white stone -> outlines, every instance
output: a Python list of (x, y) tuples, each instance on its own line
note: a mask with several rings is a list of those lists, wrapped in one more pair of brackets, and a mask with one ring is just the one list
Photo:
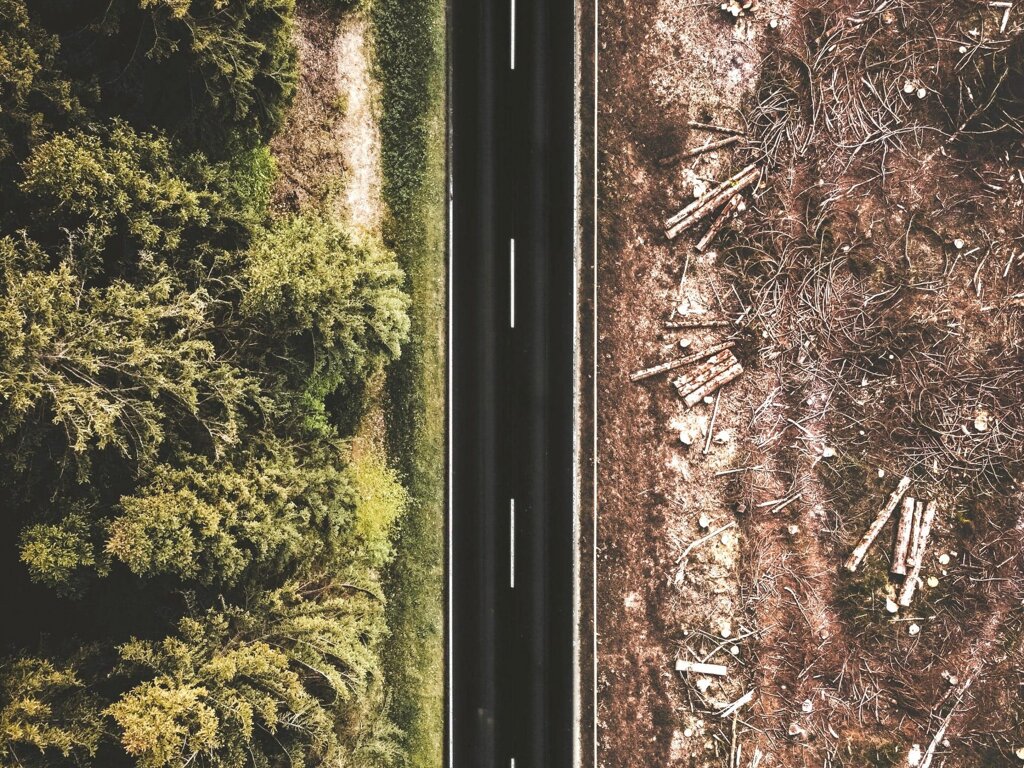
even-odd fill
[(954, 247), (958, 250), (962, 250), (965, 245), (965, 241), (960, 238), (956, 238), (953, 242)]
[(944, 553), (938, 557), (938, 561), (941, 565), (945, 566), (949, 564), (950, 558), (948, 554)]
[(908, 633), (912, 636), (916, 636), (920, 631), (920, 627), (915, 623), (909, 625), (908, 629)]
[(702, 513), (699, 518), (698, 522), (700, 529), (707, 529), (710, 524), (710, 520), (707, 514)]
[(919, 766), (923, 757), (921, 745), (916, 743), (912, 745), (907, 758), (907, 766)]
[(811, 713), (813, 706), (811, 699), (807, 699), (802, 702), (801, 708), (804, 713)]
[(885, 606), (888, 613), (893, 614), (897, 613), (899, 608), (898, 604), (890, 598), (886, 598), (886, 602)]

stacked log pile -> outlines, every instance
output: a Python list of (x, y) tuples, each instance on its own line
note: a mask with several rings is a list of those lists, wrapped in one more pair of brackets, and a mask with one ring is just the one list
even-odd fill
[(743, 371), (743, 367), (729, 348), (722, 353), (714, 354), (703, 363), (675, 380), (673, 384), (687, 406), (692, 407), (714, 393), (721, 387), (739, 377)]
[(691, 407), (714, 394), (722, 387), (739, 377), (743, 372), (743, 366), (731, 351), (735, 344), (732, 340), (709, 346), (700, 352), (660, 363), (631, 373), (630, 380), (636, 382), (640, 381), (687, 366), (696, 366), (674, 380), (673, 384), (687, 407)]

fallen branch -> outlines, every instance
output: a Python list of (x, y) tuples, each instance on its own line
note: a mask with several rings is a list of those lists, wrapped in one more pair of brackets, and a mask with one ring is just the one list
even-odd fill
[(704, 218), (724, 203), (733, 195), (748, 187), (758, 179), (760, 171), (756, 163), (748, 166), (716, 187), (705, 195), (687, 206), (666, 221), (666, 235), (668, 239), (673, 239), (682, 231), (694, 223)]
[(915, 501), (913, 516), (911, 527), (910, 545), (908, 551), (908, 567), (912, 568), (917, 563), (917, 556), (916, 543), (919, 538), (924, 508), (924, 501)]
[(920, 768), (930, 768), (936, 751), (939, 744), (943, 741), (950, 722), (957, 710), (958, 705), (962, 702), (964, 696), (973, 682), (974, 678), (973, 676), (963, 684), (956, 700), (941, 723), (928, 747), (920, 764)]
[(685, 397), (695, 389), (701, 386), (737, 363), (736, 358), (729, 350), (723, 354), (715, 354), (704, 363), (678, 377), (672, 382), (681, 397)]
[(709, 455), (716, 420), (718, 414), (721, 392), (719, 391), (716, 395), (712, 412), (706, 436), (705, 444), (702, 451), (703, 455)]
[(691, 552), (698, 546), (719, 535), (729, 529), (736, 526), (736, 521), (731, 521), (708, 534), (691, 542), (683, 551), (677, 559), (677, 565), (682, 565), (686, 560)]
[(701, 320), (669, 321), (664, 322), (664, 328), (672, 330), (717, 327), (728, 327), (732, 325), (732, 321), (725, 319), (705, 319)]
[(676, 162), (691, 158), (705, 153), (711, 151), (726, 147), (739, 141), (741, 137), (740, 135), (731, 135), (727, 137), (719, 140), (707, 142), (703, 145), (693, 149), (685, 150), (663, 158), (658, 161), (659, 165), (666, 166)]
[(692, 121), (687, 123), (687, 127), (693, 129), (737, 135), (743, 135), (743, 131), (739, 129), (730, 128), (702, 122)]
[(741, 708), (747, 704), (753, 699), (754, 691), (752, 689), (717, 714), (723, 718), (731, 716)]
[(735, 342), (731, 341), (714, 345), (694, 354), (672, 360), (644, 369), (633, 372), (630, 376), (630, 380), (635, 382), (700, 361), (717, 353), (735, 346)]
[(911, 481), (909, 477), (903, 477), (887, 501), (843, 566), (850, 572), (855, 572), (873, 542), (909, 487)]
[(685, 397), (684, 402), (688, 407), (692, 407), (701, 401), (701, 400), (737, 378), (743, 373), (743, 366), (737, 361), (730, 367)]

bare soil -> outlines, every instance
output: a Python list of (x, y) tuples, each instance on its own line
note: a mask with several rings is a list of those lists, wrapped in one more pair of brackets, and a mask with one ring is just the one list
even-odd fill
[(365, 234), (379, 234), (382, 216), (378, 87), (371, 73), (369, 22), (363, 13), (330, 14), (312, 4), (299, 4), (295, 37), (300, 59), (300, 82), (286, 125), (273, 141), (272, 148), (278, 164), (279, 180), (274, 202), (279, 210), (296, 209), (306, 204), (325, 205), (339, 218)]
[[(712, 3), (683, 0), (602, 0), (599, 5), (596, 307), (584, 306), (584, 328), (596, 327), (596, 361), (583, 346), (583, 434), (594, 420), (597, 465), (596, 490), (583, 483), (583, 532), (596, 509), (597, 541), (583, 540), (584, 577), (590, 545), (597, 548), (597, 744), (584, 747), (585, 764), (608, 766), (904, 766), (936, 740), (933, 767), (1023, 765), (1024, 711), (1020, 702), (1022, 505), (1016, 479), (1015, 373), (1021, 350), (1019, 296), (1024, 278), (1016, 251), (1024, 241), (1020, 146), (962, 140), (948, 94), (971, 39), (997, 38), (1003, 9), (893, 1), (870, 5), (770, 2), (737, 23)], [(913, 477), (912, 494), (938, 500), (942, 512), (929, 547), (922, 585), (910, 610), (885, 611), (896, 585), (885, 577), (891, 529), (886, 528), (857, 575), (839, 571), (843, 560), (901, 474)], [(746, 374), (722, 391), (708, 452), (704, 451), (713, 405), (686, 408), (664, 376), (635, 385), (628, 372), (680, 354), (681, 338), (694, 350), (725, 339), (733, 330), (667, 331), (662, 321), (680, 315), (737, 319), (734, 337)], [(764, 179), (750, 208), (702, 255), (693, 247), (703, 225), (671, 242), (661, 232), (664, 219), (694, 197), (694, 187), (721, 178), (769, 150)], [(750, 143), (664, 167), (658, 158), (720, 137), (686, 128), (691, 120), (746, 129)], [(583, 3), (584, 170), (592, 63), (587, 24), (595, 4)], [(675, 659), (725, 664), (726, 678), (676, 674)], [(1001, 445), (971, 425), (985, 407), (1000, 415)], [(872, 86), (892, 106), (870, 133)], [(786, 121), (764, 115), (778, 92), (791, 94)], [(749, 691), (753, 698), (731, 718), (717, 714)], [(587, 401), (590, 371), (596, 371), (597, 411)], [(584, 286), (591, 267), (584, 230)], [(890, 57), (871, 65), (872, 45)], [(589, 659), (581, 673), (587, 699)], [(991, 387), (973, 374), (988, 369)]]

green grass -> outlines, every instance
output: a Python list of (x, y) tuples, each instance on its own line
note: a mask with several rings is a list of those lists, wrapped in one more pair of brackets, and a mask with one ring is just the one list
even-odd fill
[(396, 543), (396, 558), (387, 577), (389, 598), (388, 619), (392, 634), (385, 651), (385, 665), (390, 682), (392, 711), (396, 724), (405, 731), (409, 765), (419, 768), (438, 768), (442, 762), (444, 695), (443, 583), (445, 471), (445, 322), (446, 318), (445, 199), (445, 5), (443, 0), (374, 0), (369, 9), (374, 28), (376, 75), (381, 85), (381, 121), (383, 192), (389, 215), (384, 228), (385, 241), (396, 253), (407, 274), (411, 303), (412, 334), (399, 362), (389, 371), (389, 448), (409, 488), (411, 502)]

